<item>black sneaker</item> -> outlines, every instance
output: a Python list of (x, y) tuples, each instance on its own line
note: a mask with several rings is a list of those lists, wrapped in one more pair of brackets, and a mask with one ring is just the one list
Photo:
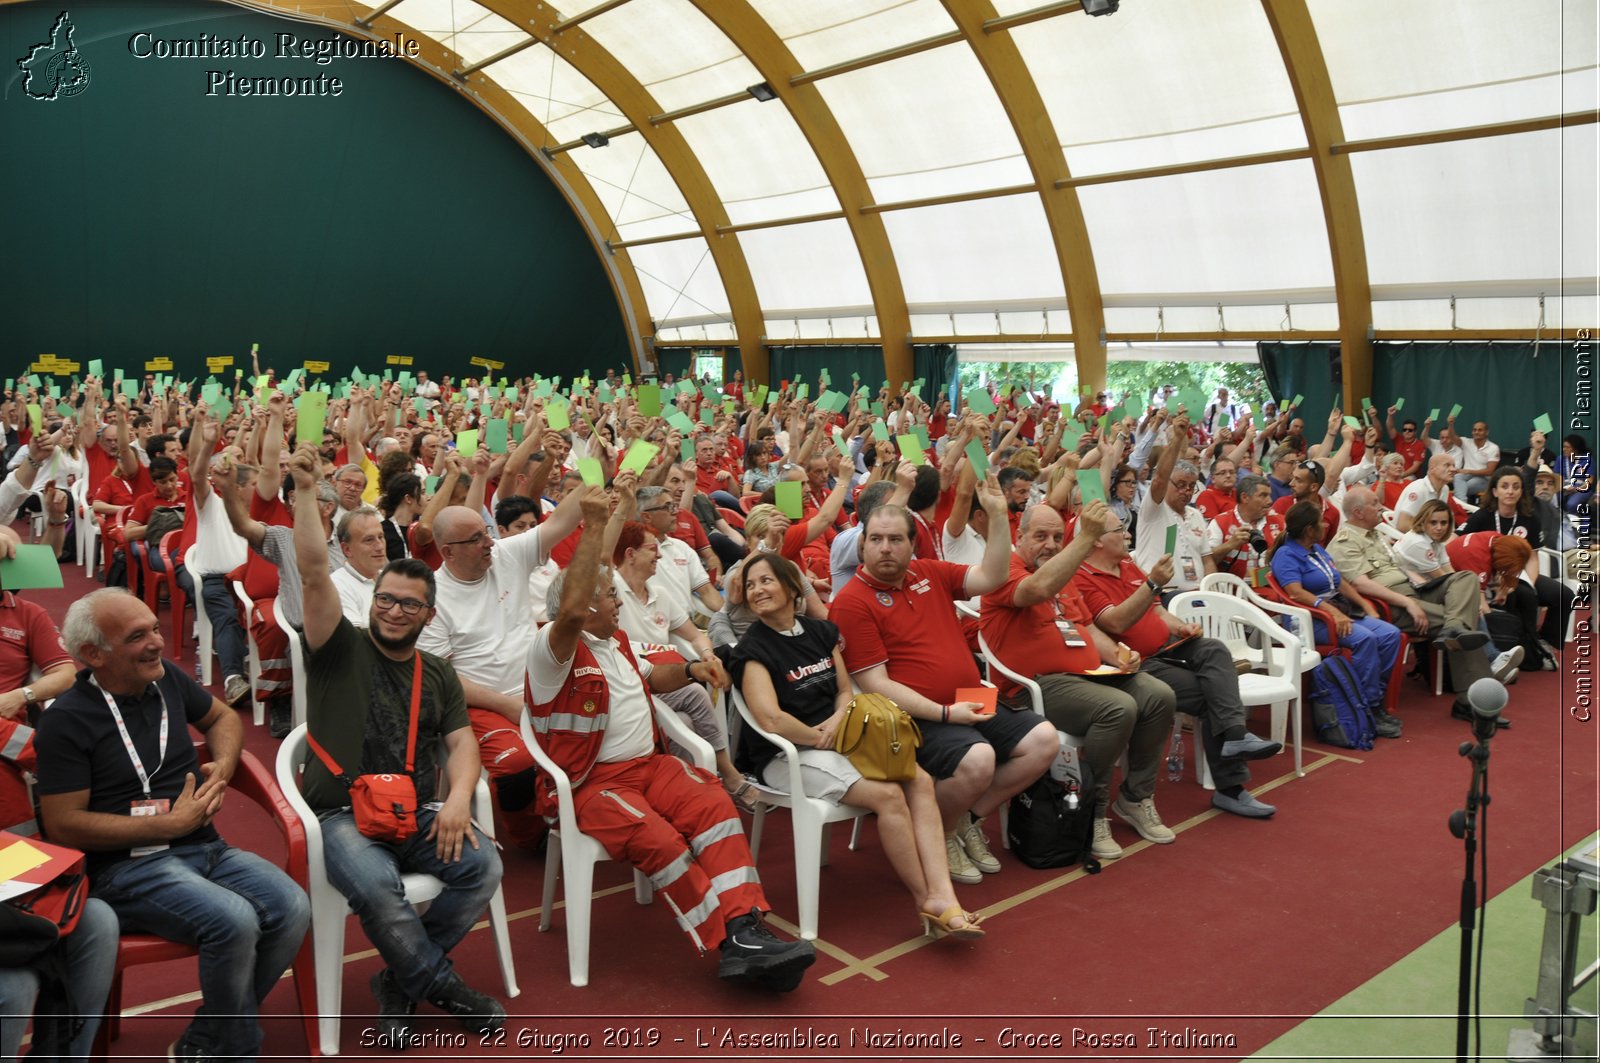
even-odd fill
[(457, 975), (452, 973), (443, 987), (428, 998), (430, 1003), (441, 1010), (451, 1014), (469, 1031), (480, 1034), (491, 1032), (500, 1028), (506, 1020), (506, 1011), (498, 1001), (470, 987)]
[(274, 739), (281, 739), (287, 736), (293, 728), (292, 709), (291, 700), (287, 698), (276, 698), (268, 701), (268, 720), (269, 732)]
[(766, 928), (757, 911), (729, 920), (726, 929), (726, 936), (720, 947), (722, 953), (718, 977), (726, 980), (741, 981), (757, 987), (782, 992), (791, 991), (799, 985), (805, 969), (815, 962), (815, 947), (808, 941), (783, 941)]
[(1397, 739), (1402, 736), (1402, 721), (1397, 717), (1388, 713), (1380, 708), (1373, 713), (1374, 729), (1377, 736), (1384, 738)]
[(378, 1015), (376, 1029), (382, 1043), (393, 1049), (403, 1049), (406, 1045), (416, 1007), (416, 1003), (400, 987), (392, 971), (386, 967), (371, 978), (370, 987), (378, 1005)]

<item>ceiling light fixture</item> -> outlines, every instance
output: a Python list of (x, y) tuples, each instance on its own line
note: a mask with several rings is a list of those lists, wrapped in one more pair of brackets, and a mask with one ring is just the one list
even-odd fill
[(761, 102), (769, 102), (777, 98), (776, 94), (768, 82), (763, 82), (750, 86), (747, 90), (752, 97)]
[(606, 147), (610, 142), (609, 138), (605, 133), (599, 132), (593, 132), (582, 135), (580, 139), (588, 146), (596, 149)]

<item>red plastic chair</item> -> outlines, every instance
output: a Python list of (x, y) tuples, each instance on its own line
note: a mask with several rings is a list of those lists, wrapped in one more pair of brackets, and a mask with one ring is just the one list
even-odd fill
[[(307, 859), (304, 829), (270, 773), (252, 753), (242, 750), (238, 766), (229, 789), (260, 806), (272, 819), (285, 841), (287, 852), (286, 872), (304, 889), (307, 881)], [(92, 1052), (95, 1059), (110, 1059), (110, 1042), (119, 1036), (123, 972), (132, 967), (198, 955), (195, 947), (147, 934), (124, 934), (121, 939), (113, 978), (107, 1000), (107, 1014), (96, 1037)], [(301, 1015), (310, 1054), (319, 1055), (316, 1022), (316, 1003), (310, 937), (308, 933), (293, 966), (297, 1007)], [(202, 758), (208, 755), (204, 744), (196, 744)]]
[(718, 511), (721, 517), (732, 527), (739, 530), (744, 529), (745, 519), (745, 514), (735, 510), (724, 507), (718, 507)]
[[(169, 584), (169, 601), (172, 619), (172, 655), (180, 653), (184, 645), (183, 622), (186, 610), (191, 606), (199, 608), (197, 603), (187, 600), (176, 581), (175, 571), (176, 565), (172, 555), (182, 531), (181, 527), (167, 533), (162, 538), (157, 548), (165, 570), (163, 576)], [(159, 612), (152, 605), (152, 611)]]
[(746, 514), (760, 501), (761, 495), (758, 493), (748, 493), (740, 496), (740, 505)]

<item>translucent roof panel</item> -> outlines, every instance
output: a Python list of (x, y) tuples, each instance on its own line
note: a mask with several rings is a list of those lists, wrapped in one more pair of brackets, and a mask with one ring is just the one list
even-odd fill
[(583, 23), (581, 27), (626, 67), (645, 86), (665, 112), (737, 92), (763, 80), (741, 51), (687, 0), (631, 0), (627, 4)]
[(737, 237), (743, 247), (763, 309), (770, 316), (782, 317), (796, 310), (851, 308), (857, 315), (872, 302), (865, 272), (846, 221), (836, 220), (741, 232)]
[(1343, 105), (1339, 110), (1346, 139), (1356, 140), (1500, 122), (1594, 109), (1600, 102), (1600, 85), (1593, 68), (1520, 80), (1406, 97), (1396, 97)]
[(678, 120), (675, 124), (699, 160), (724, 203), (730, 221), (736, 224), (838, 210), (838, 200), (813, 151), (781, 102), (761, 103), (753, 99)]
[(1217, 293), (1331, 287), (1332, 271), (1320, 198), (1312, 164), (1307, 160), (1082, 187), (1079, 194), (1094, 251), (1102, 290), (1106, 293)]
[(471, 0), (405, 0), (400, 5), (390, 11), (389, 15), (456, 52), (468, 63), (485, 58), (527, 39), (530, 34)]
[[(1560, 98), (1561, 70), (1592, 70), (1596, 63), (1596, 6), (1592, 0), (1550, 0), (1521, 4), (1489, 0), (1408, 0), (1400, 5), (1387, 0), (1308, 0), (1336, 95), (1341, 106), (1436, 94), (1442, 97), (1433, 107), (1413, 113), (1419, 123), (1408, 130), (1394, 128), (1395, 120), (1382, 121), (1382, 107), (1350, 114), (1345, 133), (1351, 137), (1479, 124), (1510, 118), (1529, 117), (1594, 106), (1592, 92), (1564, 106)], [(1524, 82), (1543, 82), (1542, 91), (1530, 91)]]
[(1304, 146), (1303, 124), (1271, 30), (1260, 5), (1229, 0), (1189, 0), (1183, 3), (1129, 3), (1111, 18), (1058, 17), (1016, 27), (1010, 31), (1033, 75), (1074, 175), (1134, 169)]
[(582, 170), (606, 208), (616, 229), (608, 236), (625, 240), (693, 231), (700, 227), (684, 200), (677, 185), (654, 151), (638, 132), (613, 138), (606, 147), (599, 149), (575, 148), (568, 156)]
[(1370, 279), (1373, 284), (1445, 283), (1595, 276), (1597, 216), (1593, 162), (1596, 156), (1596, 126), (1588, 125), (1573, 128), (1358, 154), (1351, 157), (1360, 201)]
[(751, 4), (773, 28), (805, 70), (814, 70), (952, 31), (954, 23), (936, 0), (808, 0), (804, 4), (786, 0), (752, 0)]
[(1032, 178), (1011, 124), (981, 66), (965, 42), (901, 58), (823, 80), (816, 83), (846, 135), (877, 201), (883, 202), (1029, 183)]
[(651, 316), (658, 324), (684, 318), (729, 318), (729, 302), (719, 274), (705, 241), (698, 238), (630, 248), (627, 253), (637, 271)]
[(549, 146), (575, 140), (589, 132), (615, 128), (626, 123), (620, 109), (593, 83), (546, 47), (534, 45), (485, 68), (484, 72), (519, 99), (549, 133)]
[(1025, 299), (1042, 300), (1058, 305), (1065, 301), (1061, 270), (1051, 239), (1045, 213), (1036, 193), (961, 203), (885, 212), (883, 218), (900, 271), (907, 302), (917, 306), (988, 303), (996, 308)]

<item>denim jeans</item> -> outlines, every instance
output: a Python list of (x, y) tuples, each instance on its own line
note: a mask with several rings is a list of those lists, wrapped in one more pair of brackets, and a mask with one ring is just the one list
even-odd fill
[(202, 576), (201, 605), (206, 611), (212, 627), (214, 649), (219, 659), (224, 677), (245, 674), (246, 646), (244, 632), (238, 616), (238, 601), (226, 576), (218, 574)]
[[(464, 842), (460, 859), (452, 864), (439, 860), (434, 841), (426, 839), (437, 811), (424, 807), (417, 815), (417, 832), (408, 842), (393, 844), (367, 838), (358, 831), (349, 808), (334, 812), (321, 820), (326, 871), (330, 882), (345, 895), (370, 940), (394, 974), (400, 987), (415, 1001), (429, 1000), (454, 972), (448, 955), (483, 913), (500, 882), (503, 868), (492, 841), (474, 827), (479, 849)], [(445, 888), (421, 916), (406, 899), (401, 875), (420, 872), (442, 880)]]
[(102, 1018), (112, 979), (119, 941), (118, 920), (113, 911), (101, 901), (90, 898), (74, 931), (55, 947), (60, 951), (62, 982), (44, 976), (33, 966), (0, 970), (0, 1058), (15, 1059), (31, 1015), (34, 1020), (34, 1036), (29, 1060), (86, 1060)]
[(122, 862), (100, 876), (93, 891), (114, 908), (124, 931), (150, 933), (199, 948), (199, 981), (203, 1000), (184, 1036), (185, 1043), (207, 1055), (252, 1059), (259, 1051), (262, 1033), (256, 1018), (259, 1006), (289, 966), (304, 937), (311, 909), (305, 894), (283, 871), (258, 855), (218, 842), (173, 847), (155, 854)]

